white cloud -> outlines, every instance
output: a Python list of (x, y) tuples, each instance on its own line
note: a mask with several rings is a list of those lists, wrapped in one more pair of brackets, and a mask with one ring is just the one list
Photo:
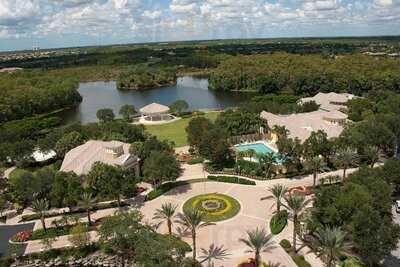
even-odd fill
[(149, 19), (155, 19), (160, 18), (161, 14), (162, 14), (161, 11), (157, 10), (152, 11), (148, 10), (147, 10), (143, 12), (142, 16)]

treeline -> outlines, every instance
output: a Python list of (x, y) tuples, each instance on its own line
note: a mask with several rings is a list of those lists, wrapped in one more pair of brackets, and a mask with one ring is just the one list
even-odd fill
[(78, 85), (78, 81), (71, 77), (67, 78), (60, 76), (51, 75), (51, 73), (38, 71), (26, 71), (17, 73), (11, 75), (7, 74), (0, 75), (0, 123), (7, 121), (19, 119), (60, 109), (78, 104), (82, 99), (76, 89)]
[(175, 84), (177, 78), (176, 74), (176, 70), (171, 68), (157, 68), (159, 69), (140, 67), (138, 67), (128, 71), (120, 74), (117, 80), (117, 88), (121, 90), (131, 90), (150, 89), (170, 85)]
[(318, 92), (328, 92), (332, 91), (341, 92), (349, 92), (357, 95), (361, 95), (366, 92), (373, 90), (385, 89), (400, 92), (400, 61), (396, 59), (384, 58), (378, 59), (361, 55), (349, 55), (332, 58), (325, 58), (319, 55), (298, 55), (279, 53), (280, 54), (244, 56), (236, 56), (222, 62), (212, 73), (209, 78), (209, 88), (221, 91), (257, 91), (263, 93), (267, 93), (288, 92), (297, 95), (312, 95)]

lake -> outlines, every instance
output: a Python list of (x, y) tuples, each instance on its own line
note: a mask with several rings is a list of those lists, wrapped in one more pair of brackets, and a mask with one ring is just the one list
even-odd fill
[(78, 90), (84, 99), (78, 107), (63, 112), (61, 115), (65, 123), (81, 122), (85, 123), (98, 121), (96, 115), (97, 110), (104, 108), (109, 108), (113, 109), (116, 117), (121, 106), (127, 104), (134, 105), (137, 110), (148, 104), (155, 102), (168, 106), (176, 100), (183, 99), (188, 103), (191, 110), (206, 109), (219, 109), (237, 106), (241, 102), (249, 98), (246, 94), (227, 92), (215, 92), (208, 89), (208, 80), (203, 78), (195, 78), (186, 76), (178, 78), (176, 85), (155, 89), (139, 91), (137, 90), (125, 91), (121, 91), (116, 88), (116, 82), (91, 82), (81, 83)]

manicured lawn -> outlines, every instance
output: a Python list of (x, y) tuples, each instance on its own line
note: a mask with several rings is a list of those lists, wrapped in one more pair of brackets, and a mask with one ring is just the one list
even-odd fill
[[(188, 145), (187, 141), (187, 137), (185, 129), (189, 122), (193, 117), (185, 118), (172, 123), (161, 125), (149, 125), (144, 127), (148, 132), (156, 137), (161, 140), (167, 140), (175, 142), (175, 147), (180, 147)], [(220, 112), (207, 112), (204, 116), (214, 122)]]

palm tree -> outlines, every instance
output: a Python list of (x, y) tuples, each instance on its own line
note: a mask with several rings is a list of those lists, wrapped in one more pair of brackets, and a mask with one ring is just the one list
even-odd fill
[(260, 253), (263, 252), (269, 251), (270, 249), (274, 248), (275, 243), (272, 239), (273, 236), (270, 234), (268, 235), (264, 229), (255, 228), (257, 229), (253, 230), (247, 231), (247, 238), (240, 238), (239, 241), (242, 242), (250, 248), (247, 252), (252, 252), (256, 255), (254, 256), (255, 262), (255, 266), (257, 266), (258, 267), (261, 261)]
[(190, 230), (192, 238), (193, 252), (193, 258), (195, 261), (196, 257), (196, 236), (197, 230), (198, 230), (206, 226), (213, 225), (213, 223), (208, 222), (204, 222), (204, 213), (197, 209), (193, 209), (177, 215), (177, 218), (176, 223), (180, 224), (181, 225), (185, 228), (185, 231)]
[(366, 158), (370, 163), (370, 167), (373, 168), (375, 164), (379, 159), (380, 154), (380, 150), (377, 146), (369, 145), (364, 148), (364, 155)]
[(276, 201), (277, 212), (279, 214), (282, 201), (282, 199), (287, 192), (288, 192), (288, 188), (285, 186), (281, 184), (277, 184), (268, 189), (269, 192), (271, 192)]
[(270, 172), (271, 168), (276, 161), (276, 157), (275, 157), (274, 153), (260, 153), (256, 154), (258, 160), (264, 171), (267, 178), (269, 177)]
[(306, 199), (303, 195), (295, 194), (289, 194), (289, 196), (288, 197), (284, 197), (286, 203), (282, 203), (282, 205), (286, 207), (290, 212), (292, 216), (293, 222), (293, 252), (296, 253), (296, 242), (298, 223), (298, 217), (301, 213), (311, 201), (311, 199), (307, 200)]
[(176, 209), (177, 209), (177, 205), (173, 205), (172, 203), (164, 203), (163, 205), (162, 203), (161, 209), (157, 209), (153, 217), (154, 220), (165, 220), (167, 223), (168, 228), (168, 232), (171, 237), (172, 233), (172, 220), (175, 215)]
[(214, 245), (212, 243), (208, 249), (201, 248), (202, 253), (203, 254), (199, 257), (203, 260), (199, 263), (203, 263), (207, 261), (208, 267), (210, 267), (215, 266), (212, 264), (212, 260), (222, 260), (227, 259), (229, 255), (230, 255), (224, 247), (223, 245), (219, 247)]
[(324, 164), (325, 163), (323, 158), (318, 156), (317, 156), (310, 158), (308, 161), (308, 163), (311, 168), (313, 172), (313, 187), (315, 188), (317, 180), (318, 172), (320, 171)]
[(313, 246), (315, 249), (318, 257), (321, 257), (326, 263), (327, 267), (331, 267), (336, 266), (335, 262), (341, 257), (345, 255), (351, 255), (351, 243), (346, 241), (346, 234), (339, 228), (335, 228), (325, 227), (317, 230), (315, 234), (315, 238), (313, 241)]
[(250, 157), (250, 161), (256, 154), (256, 151), (254, 149), (250, 149), (246, 151), (246, 155), (249, 159)]
[(33, 202), (32, 205), (33, 210), (37, 213), (40, 214), (40, 218), (44, 231), (46, 231), (47, 230), (45, 222), (45, 216), (46, 212), (49, 208), (49, 202), (45, 199), (38, 199)]
[(346, 170), (353, 164), (357, 161), (358, 157), (357, 155), (352, 149), (348, 148), (346, 149), (342, 149), (338, 151), (336, 158), (338, 162), (343, 169), (343, 181), (345, 181), (346, 175)]
[(91, 219), (90, 213), (93, 206), (94, 206), (95, 200), (92, 195), (91, 193), (85, 192), (82, 195), (79, 205), (86, 210), (88, 221), (89, 226), (92, 224)]

